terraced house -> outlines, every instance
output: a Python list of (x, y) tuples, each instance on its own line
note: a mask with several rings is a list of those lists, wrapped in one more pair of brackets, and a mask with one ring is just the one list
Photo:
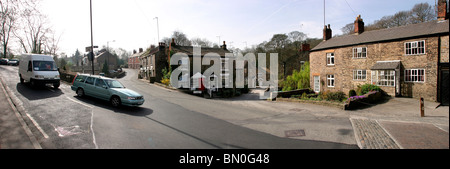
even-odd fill
[(438, 19), (434, 21), (386, 29), (370, 31), (364, 31), (364, 21), (359, 15), (354, 22), (355, 28), (354, 34), (332, 38), (332, 31), (329, 25), (324, 27), (324, 41), (322, 42), (312, 50), (310, 55), (311, 85), (315, 92), (328, 91), (342, 91), (346, 93), (360, 85), (367, 84), (374, 84), (379, 86), (388, 94), (392, 96), (397, 96), (418, 98), (422, 97), (426, 100), (440, 102), (448, 106), (449, 78), (449, 25), (447, 7), (447, 2), (444, 0), (440, 0), (438, 7)]

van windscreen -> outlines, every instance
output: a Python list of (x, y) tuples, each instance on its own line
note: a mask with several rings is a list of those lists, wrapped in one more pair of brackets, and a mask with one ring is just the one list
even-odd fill
[(57, 71), (57, 67), (54, 61), (33, 61), (33, 67), (34, 71)]

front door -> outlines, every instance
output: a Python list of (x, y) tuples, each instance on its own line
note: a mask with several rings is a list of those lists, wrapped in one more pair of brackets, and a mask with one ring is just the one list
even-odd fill
[(320, 91), (320, 76), (314, 76), (314, 92), (319, 93)]
[(440, 92), (441, 103), (442, 105), (447, 106), (449, 105), (449, 71), (448, 69), (446, 70), (442, 70), (441, 73), (442, 78), (441, 83), (441, 89), (440, 87), (441, 94)]

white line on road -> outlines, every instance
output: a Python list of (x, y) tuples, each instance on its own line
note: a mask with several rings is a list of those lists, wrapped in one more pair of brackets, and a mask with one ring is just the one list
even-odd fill
[(45, 132), (35, 120), (30, 114), (26, 113), (27, 116), (37, 128), (42, 134), (46, 139), (50, 137), (45, 133)]
[(89, 105), (83, 103), (79, 101), (73, 99), (69, 97), (66, 98), (74, 102), (82, 105), (92, 109), (93, 107)]
[[(95, 149), (98, 149), (98, 144), (97, 146), (95, 134), (93, 127), (93, 122), (94, 114), (92, 109), (91, 111), (91, 122), (90, 127), (93, 137), (93, 142), (95, 146)], [(73, 99), (69, 97), (66, 98), (76, 103), (80, 104), (89, 108), (93, 109), (93, 107), (83, 103), (79, 101)]]

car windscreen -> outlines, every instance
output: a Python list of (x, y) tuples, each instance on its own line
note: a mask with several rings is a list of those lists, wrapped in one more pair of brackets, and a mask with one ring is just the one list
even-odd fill
[(54, 61), (33, 61), (33, 70), (36, 71), (57, 71), (57, 67)]
[(111, 88), (125, 88), (119, 81), (113, 80), (105, 80), (106, 84)]

